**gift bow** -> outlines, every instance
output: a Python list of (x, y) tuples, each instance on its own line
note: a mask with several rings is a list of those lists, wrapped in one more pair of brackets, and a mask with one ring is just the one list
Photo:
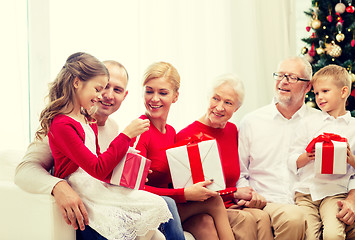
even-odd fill
[(310, 142), (306, 148), (306, 151), (310, 153), (315, 147), (315, 145), (318, 141), (319, 142), (331, 143), (332, 140), (337, 141), (343, 142), (347, 142), (347, 139), (342, 137), (339, 135), (331, 133), (324, 133), (315, 138)]
[(191, 136), (176, 143), (168, 148), (173, 148), (182, 146), (186, 146), (189, 159), (189, 161), (191, 172), (192, 180), (194, 184), (205, 180), (204, 175), (202, 164), (202, 160), (201, 159), (199, 150), (198, 145), (199, 142), (210, 140), (214, 140), (214, 138), (208, 135), (201, 132), (200, 132)]
[(174, 148), (186, 145), (196, 144), (200, 142), (209, 140), (213, 140), (214, 138), (204, 133), (200, 132), (199, 132), (178, 142), (170, 146), (163, 150), (171, 149), (169, 148)]
[(340, 136), (336, 134), (328, 133), (322, 133), (324, 134), (320, 135), (312, 140), (309, 144), (306, 149), (307, 152), (311, 152), (315, 147), (316, 142), (323, 142), (322, 151), (322, 160), (321, 173), (324, 174), (331, 174), (333, 173), (333, 169), (334, 159), (333, 160), (334, 152), (334, 145), (331, 140), (341, 142), (347, 142), (347, 139)]

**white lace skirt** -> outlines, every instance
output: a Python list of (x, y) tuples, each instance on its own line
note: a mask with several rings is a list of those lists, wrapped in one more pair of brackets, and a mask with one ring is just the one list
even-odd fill
[(92, 177), (80, 168), (68, 177), (68, 181), (72, 187), (80, 196), (88, 212), (89, 218), (89, 225), (104, 237), (110, 240), (122, 239), (133, 240), (138, 236), (144, 236), (150, 230), (154, 230), (162, 223), (166, 222), (172, 217), (165, 201), (160, 196), (141, 190), (134, 190), (127, 188), (104, 183)]

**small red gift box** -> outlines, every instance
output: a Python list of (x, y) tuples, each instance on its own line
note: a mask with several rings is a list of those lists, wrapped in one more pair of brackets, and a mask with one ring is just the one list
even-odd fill
[(307, 147), (305, 151), (310, 152), (315, 148), (315, 172), (322, 174), (347, 174), (347, 140), (338, 135), (329, 133), (324, 133), (313, 139)]
[(118, 165), (114, 169), (110, 181), (111, 184), (117, 185), (133, 189), (140, 189), (140, 190), (144, 189), (145, 182), (147, 177), (151, 162), (150, 160), (138, 154), (128, 152)]
[(188, 139), (177, 144), (166, 150), (171, 175), (174, 188), (182, 188), (187, 187), (195, 183), (211, 179), (214, 179), (213, 183), (207, 186), (208, 189), (215, 191), (226, 189), (224, 176), (216, 140), (209, 136), (201, 133), (195, 135)]

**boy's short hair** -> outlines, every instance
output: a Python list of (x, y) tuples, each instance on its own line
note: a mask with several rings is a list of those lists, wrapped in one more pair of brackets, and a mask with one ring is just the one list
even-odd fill
[(311, 81), (312, 85), (319, 80), (330, 80), (339, 87), (341, 88), (345, 86), (347, 86), (349, 90), (349, 94), (350, 94), (351, 86), (351, 80), (350, 75), (347, 70), (343, 67), (334, 64), (330, 64), (322, 68), (315, 73)]

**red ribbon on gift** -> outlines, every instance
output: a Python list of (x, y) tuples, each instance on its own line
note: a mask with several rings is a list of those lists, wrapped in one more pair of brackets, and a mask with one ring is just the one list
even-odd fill
[(329, 133), (323, 133), (311, 141), (306, 148), (306, 151), (310, 153), (315, 147), (316, 142), (323, 142), (322, 151), (322, 166), (321, 173), (324, 174), (332, 174), (333, 172), (333, 166), (334, 146), (332, 142), (332, 141), (347, 142), (347, 139), (340, 136), (340, 135)]
[(195, 134), (190, 137), (188, 137), (162, 150), (168, 150), (166, 149), (174, 148), (178, 147), (195, 143), (199, 143), (200, 142), (209, 140), (213, 140), (214, 138), (208, 135), (201, 132)]
[(211, 140), (215, 139), (214, 138), (208, 135), (201, 132), (196, 134), (195, 134), (169, 147), (169, 148), (173, 148), (183, 146), (185, 146), (186, 144), (190, 167), (191, 171), (192, 180), (194, 184), (205, 180), (203, 170), (202, 163), (198, 146), (198, 143), (204, 141)]

